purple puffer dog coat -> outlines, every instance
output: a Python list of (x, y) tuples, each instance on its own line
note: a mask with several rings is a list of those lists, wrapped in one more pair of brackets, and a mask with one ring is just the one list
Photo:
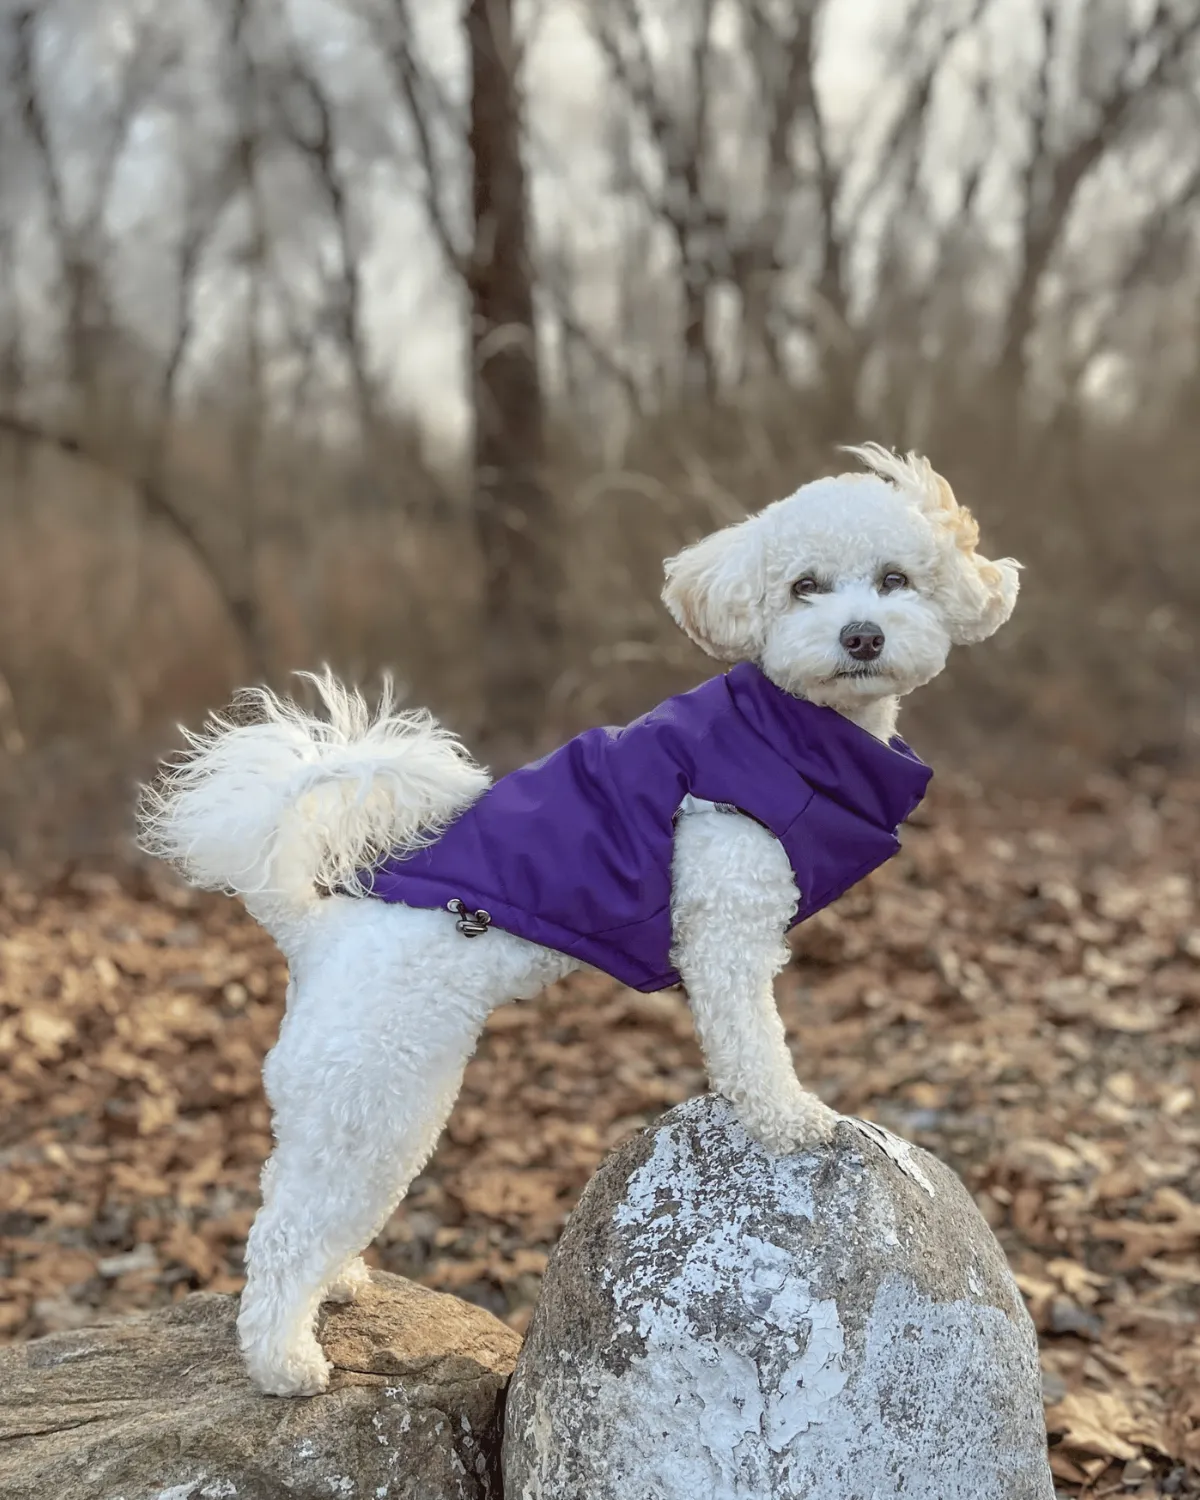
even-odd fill
[(624, 728), (592, 728), (545, 757), (497, 781), (428, 847), (390, 860), (362, 877), (372, 896), (418, 908), (451, 908), (465, 917), (459, 930), (481, 934), (489, 924), (597, 967), (637, 990), (655, 991), (680, 982), (671, 962), (671, 874), (674, 822), (685, 795), (734, 807), (766, 827), (786, 849), (801, 896), (791, 926), (827, 905), (898, 851), (897, 829), (925, 794), (932, 771), (899, 739), (884, 744), (834, 711), (792, 697), (747, 663), (667, 701)]

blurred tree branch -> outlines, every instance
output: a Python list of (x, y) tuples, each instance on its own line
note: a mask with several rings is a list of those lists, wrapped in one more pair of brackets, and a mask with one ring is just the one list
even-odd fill
[(145, 515), (164, 524), (190, 555), (216, 592), (245, 649), (252, 670), (256, 670), (250, 614), (254, 603), (230, 587), (220, 561), (191, 521), (160, 484), (148, 476), (132, 476), (99, 448), (71, 434), (59, 432), (33, 421), (8, 413), (0, 412), (0, 431), (16, 439), (54, 450), (82, 462), (135, 494)]
[(690, 28), (677, 55), (686, 59), (687, 70), (674, 105), (669, 101), (666, 83), (656, 68), (647, 32), (648, 18), (639, 0), (603, 0), (591, 9), (592, 30), (614, 80), (645, 127), (656, 154), (657, 185), (652, 185), (629, 155), (625, 164), (627, 184), (634, 188), (651, 212), (667, 227), (675, 249), (680, 280), (681, 372), (685, 400), (711, 399), (716, 391), (716, 366), (710, 340), (708, 296), (716, 275), (716, 243), (726, 228), (725, 215), (710, 203), (706, 190), (714, 0), (700, 0), (689, 14)]
[(1052, 119), (1051, 75), (1063, 62), (1060, 52), (1060, 0), (1042, 0), (1040, 12), (1040, 58), (1031, 102), (1028, 151), (1021, 177), (1022, 207), (1014, 282), (1004, 319), (997, 368), (1000, 387), (1010, 402), (1019, 400), (1027, 385), (1030, 337), (1039, 295), (1082, 185), (1127, 128), (1138, 107), (1150, 101), (1185, 57), (1188, 46), (1200, 33), (1200, 7), (1173, 8), (1166, 0), (1158, 0), (1143, 29), (1127, 33), (1108, 89), (1093, 97), (1077, 97), (1076, 120)]
[(464, 142), (467, 126), (451, 107), (429, 69), (423, 66), (417, 57), (413, 23), (408, 0), (391, 0), (386, 23), (376, 8), (365, 12), (371, 33), (404, 102), (416, 145), (419, 168), (419, 190), (429, 225), (448, 268), (464, 280), (468, 271), (470, 250), (452, 208), (450, 189), (452, 174), (446, 162), (440, 161), (434, 135), (438, 130)]
[(337, 261), (333, 277), (333, 315), (339, 344), (350, 370), (361, 429), (368, 446), (376, 440), (378, 400), (365, 343), (360, 252), (352, 226), (350, 194), (339, 152), (334, 111), (319, 79), (295, 51), (276, 90), (276, 104), (284, 137), (307, 163), (321, 193), (336, 235)]

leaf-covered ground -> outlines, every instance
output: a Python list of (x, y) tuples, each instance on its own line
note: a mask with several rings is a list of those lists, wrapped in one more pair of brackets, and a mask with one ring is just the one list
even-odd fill
[[(962, 1173), (1008, 1252), (1041, 1333), (1053, 1465), (1064, 1495), (1200, 1496), (1200, 908), (1197, 904), (1200, 788), (1149, 780), (1133, 786), (1097, 782), (1068, 806), (1018, 803), (944, 787), (926, 804), (900, 858), (802, 931), (795, 964), (781, 980), (781, 1002), (803, 1076), (840, 1109), (877, 1119), (939, 1153)], [(19, 1339), (176, 1298), (197, 1287), (235, 1290), (269, 1130), (258, 1071), (283, 1007), (284, 967), (269, 941), (227, 900), (191, 897), (154, 873), (73, 872), (43, 884), (7, 876), (0, 899), (0, 1332)], [(523, 1328), (563, 1218), (605, 1151), (666, 1106), (704, 1087), (686, 1004), (676, 992), (641, 996), (590, 975), (493, 1016), (438, 1154), (371, 1253), (376, 1263), (482, 1303)]]

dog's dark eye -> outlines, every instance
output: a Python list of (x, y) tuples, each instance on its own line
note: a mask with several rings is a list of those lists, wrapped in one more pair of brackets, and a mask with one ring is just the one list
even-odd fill
[(881, 592), (885, 594), (906, 588), (910, 585), (906, 575), (898, 571), (890, 570), (883, 575), (880, 585)]
[(794, 597), (802, 598), (822, 592), (818, 580), (811, 576), (804, 576), (793, 583), (791, 591)]

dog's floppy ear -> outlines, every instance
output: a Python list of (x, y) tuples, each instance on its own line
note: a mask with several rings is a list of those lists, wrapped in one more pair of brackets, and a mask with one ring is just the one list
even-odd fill
[(993, 562), (976, 554), (970, 558), (960, 557), (951, 564), (954, 575), (950, 581), (952, 603), (947, 612), (947, 630), (954, 645), (970, 645), (987, 639), (1009, 619), (1014, 609), (1019, 589), (1019, 563), (1009, 557)]
[(845, 449), (862, 461), (866, 467), (909, 495), (941, 535), (945, 549), (946, 628), (955, 645), (975, 644), (991, 636), (1012, 614), (1018, 593), (1020, 564), (1010, 557), (993, 562), (978, 554), (979, 526), (969, 509), (958, 502), (948, 481), (934, 470), (927, 459), (913, 452), (901, 456), (873, 442)]
[(949, 484), (943, 477), (930, 469), (934, 497), (923, 507), (935, 523), (945, 528), (954, 547), (948, 560), (946, 581), (950, 596), (946, 624), (952, 642), (957, 645), (970, 645), (987, 639), (1011, 617), (1018, 596), (1020, 564), (1010, 557), (991, 562), (978, 552), (979, 526), (971, 512), (957, 501)]
[(711, 656), (728, 662), (754, 658), (763, 647), (765, 577), (764, 540), (758, 517), (752, 517), (707, 536), (664, 562), (666, 581), (661, 597), (678, 625)]

